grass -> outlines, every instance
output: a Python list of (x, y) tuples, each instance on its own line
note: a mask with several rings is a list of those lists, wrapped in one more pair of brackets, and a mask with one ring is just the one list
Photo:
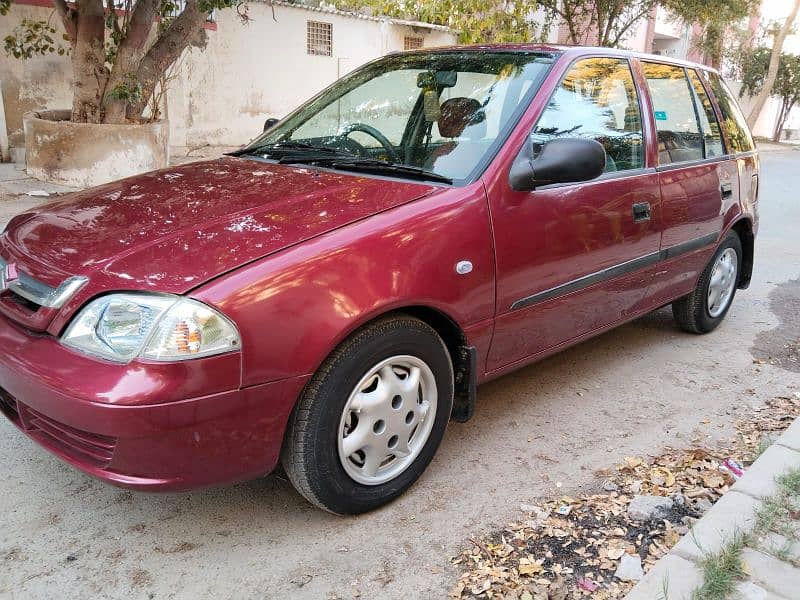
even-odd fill
[(783, 491), (790, 495), (796, 496), (800, 495), (800, 469), (793, 469), (777, 478), (777, 482), (780, 487), (783, 488)]
[(725, 600), (734, 590), (737, 582), (745, 578), (746, 574), (742, 565), (741, 554), (749, 542), (749, 535), (737, 531), (730, 542), (718, 552), (707, 556), (701, 561), (700, 566), (703, 571), (704, 579), (703, 585), (694, 591), (692, 596), (692, 600)]
[[(738, 582), (746, 578), (747, 574), (742, 563), (742, 553), (746, 546), (758, 546), (762, 537), (771, 532), (775, 532), (790, 540), (797, 540), (797, 533), (792, 523), (800, 505), (800, 469), (793, 469), (775, 479), (779, 488), (778, 493), (764, 501), (756, 514), (754, 530), (750, 533), (736, 532), (730, 542), (717, 553), (707, 555), (700, 563), (703, 574), (703, 585), (693, 592), (692, 600), (724, 600), (732, 594)], [(784, 544), (781, 548), (761, 549), (784, 561), (793, 563), (797, 560), (789, 554), (790, 544)]]
[(777, 494), (765, 500), (756, 515), (756, 532), (763, 534), (771, 531), (779, 534), (790, 540), (797, 540), (796, 529), (792, 526), (793, 516), (797, 511), (800, 500), (800, 469), (793, 469), (775, 479), (780, 490)]
[(772, 439), (767, 435), (762, 435), (759, 439), (758, 445), (755, 451), (754, 455), (751, 459), (751, 462), (753, 462), (759, 457), (770, 447), (772, 443)]

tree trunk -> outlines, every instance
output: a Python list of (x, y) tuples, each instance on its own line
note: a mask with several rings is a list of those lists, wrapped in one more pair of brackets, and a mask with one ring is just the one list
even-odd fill
[(783, 127), (784, 119), (784, 115), (786, 108), (786, 101), (782, 101), (773, 132), (772, 139), (773, 142), (778, 142), (780, 138), (780, 134)]
[(770, 96), (777, 76), (783, 44), (786, 37), (791, 30), (797, 15), (800, 8), (800, 0), (794, 0), (792, 9), (788, 17), (775, 36), (772, 49), (767, 75), (762, 88), (756, 98), (753, 106), (747, 118), (748, 125), (753, 129), (767, 100)]
[(184, 10), (172, 22), (167, 29), (145, 55), (140, 64), (135, 79), (142, 85), (142, 92), (138, 101), (128, 105), (127, 118), (133, 120), (140, 120), (147, 106), (156, 86), (167, 70), (190, 44), (201, 34), (209, 13), (200, 10), (197, 0), (187, 0)]
[(786, 121), (795, 103), (795, 100), (784, 100), (782, 104), (781, 109), (778, 116), (773, 134), (772, 141), (776, 142), (780, 142), (780, 136), (783, 130)]
[(708, 50), (708, 58), (710, 59), (711, 67), (720, 70), (723, 51), (723, 44), (724, 30), (721, 29), (719, 25), (711, 24), (706, 28), (706, 36), (710, 42)]
[(104, 45), (105, 33), (104, 10), (102, 0), (77, 0), (76, 7), (77, 17), (75, 31), (75, 40), (72, 50), (73, 85), (74, 91), (72, 113), (72, 122), (81, 122), (100, 123), (103, 119), (102, 97), (107, 77), (107, 72), (104, 65), (105, 59), (105, 50)]
[(126, 110), (129, 102), (128, 98), (112, 98), (107, 95), (116, 90), (121, 86), (135, 84), (136, 72), (147, 48), (147, 44), (157, 13), (155, 0), (138, 0), (134, 5), (133, 12), (125, 36), (118, 47), (115, 61), (106, 87), (105, 116), (105, 123), (124, 123), (126, 119)]

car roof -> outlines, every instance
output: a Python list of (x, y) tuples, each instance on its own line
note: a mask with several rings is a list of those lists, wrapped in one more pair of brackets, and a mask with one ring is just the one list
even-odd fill
[(538, 44), (505, 43), (501, 44), (465, 45), (457, 45), (418, 49), (407, 53), (464, 52), (540, 52), (563, 55), (570, 60), (584, 56), (618, 56), (622, 58), (632, 57), (647, 61), (652, 61), (679, 66), (705, 70), (716, 73), (718, 71), (710, 66), (686, 60), (635, 51), (604, 47), (564, 45), (560, 44)]

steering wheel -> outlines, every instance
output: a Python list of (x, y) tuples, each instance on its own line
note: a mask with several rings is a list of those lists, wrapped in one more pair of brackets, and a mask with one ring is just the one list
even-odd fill
[(376, 128), (364, 123), (355, 122), (347, 125), (337, 134), (337, 138), (347, 145), (352, 147), (356, 147), (359, 154), (363, 155), (367, 154), (367, 150), (363, 145), (352, 139), (347, 137), (352, 133), (358, 131), (366, 134), (374, 138), (383, 148), (387, 153), (392, 162), (401, 162), (395, 149), (387, 138)]

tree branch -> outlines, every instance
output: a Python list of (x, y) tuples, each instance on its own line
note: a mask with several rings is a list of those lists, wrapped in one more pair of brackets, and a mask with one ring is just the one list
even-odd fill
[(136, 74), (136, 79), (142, 86), (141, 100), (128, 106), (127, 115), (129, 119), (140, 119), (143, 111), (146, 107), (158, 81), (172, 63), (181, 55), (184, 50), (203, 30), (208, 14), (200, 9), (197, 0), (187, 0), (185, 7), (182, 11), (161, 34), (142, 59)]
[(67, 5), (65, 0), (53, 0), (55, 9), (61, 19), (66, 32), (69, 37), (72, 44), (75, 44), (77, 36), (77, 13)]
[(783, 44), (786, 37), (792, 28), (800, 7), (800, 0), (794, 0), (794, 4), (788, 17), (775, 36), (766, 77), (764, 84), (756, 98), (752, 108), (747, 118), (747, 122), (751, 129), (754, 127), (767, 100), (771, 94), (777, 76)]

